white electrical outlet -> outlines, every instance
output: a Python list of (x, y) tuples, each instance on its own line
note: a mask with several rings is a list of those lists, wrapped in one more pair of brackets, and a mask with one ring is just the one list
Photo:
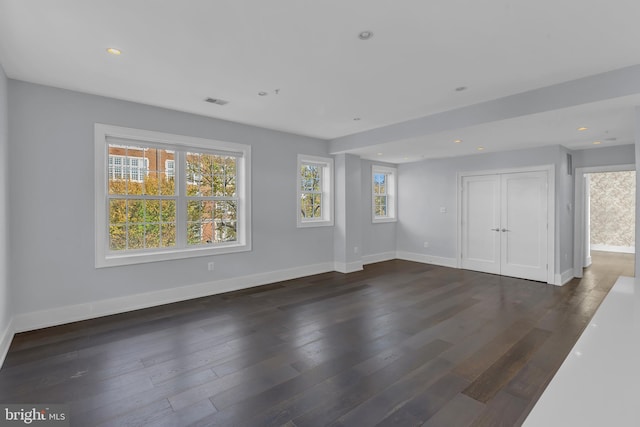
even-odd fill
[(216, 264), (212, 261), (210, 262), (208, 262), (208, 270), (210, 271), (214, 271), (215, 265)]
[(359, 248), (360, 247), (356, 246), (354, 248), (354, 254), (358, 254), (359, 250)]
[(424, 242), (424, 248), (428, 248), (429, 246), (429, 242)]

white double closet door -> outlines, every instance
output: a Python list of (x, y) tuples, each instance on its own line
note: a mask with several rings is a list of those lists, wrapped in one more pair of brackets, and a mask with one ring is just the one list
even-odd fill
[(548, 198), (548, 177), (545, 171), (513, 173), (462, 177), (462, 268), (514, 277), (547, 282), (548, 274), (547, 244)]

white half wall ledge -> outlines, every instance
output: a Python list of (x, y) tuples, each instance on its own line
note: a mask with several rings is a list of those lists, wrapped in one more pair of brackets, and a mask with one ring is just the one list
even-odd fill
[(588, 427), (617, 426), (640, 426), (640, 396), (637, 389), (637, 382), (640, 372), (638, 366), (640, 355), (640, 296), (634, 278), (620, 276), (606, 296), (556, 373), (523, 423), (523, 427), (573, 426)]

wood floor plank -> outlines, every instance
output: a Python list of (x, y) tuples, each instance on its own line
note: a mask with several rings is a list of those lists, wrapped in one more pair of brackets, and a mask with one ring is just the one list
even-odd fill
[(465, 427), (469, 426), (484, 411), (485, 405), (459, 392), (452, 398), (437, 412), (425, 422), (422, 425), (422, 427), (442, 427), (446, 426)]
[(73, 426), (119, 425), (144, 426), (324, 426), (406, 425), (443, 426), (509, 426), (521, 424), (619, 276), (633, 274), (633, 255), (593, 252), (593, 265), (585, 270), (584, 278), (559, 287), (513, 278), (399, 260), (367, 265), (363, 271), (347, 274), (331, 272), (203, 298), (48, 328), (16, 335), (0, 373), (0, 401), (7, 403), (45, 402), (69, 404)]
[(551, 334), (551, 332), (534, 328), (515, 344), (500, 358), (469, 385), (463, 392), (465, 394), (485, 404), (494, 397), (520, 370), (544, 342)]

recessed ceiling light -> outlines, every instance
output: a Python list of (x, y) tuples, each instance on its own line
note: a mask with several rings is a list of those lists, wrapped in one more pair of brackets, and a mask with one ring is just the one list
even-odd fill
[(484, 147), (482, 146), (480, 146), (478, 147), (477, 148), (478, 151), (483, 151), (484, 149)]
[(380, 152), (377, 153), (378, 156), (382, 156), (384, 154)]
[(457, 143), (462, 143), (462, 140), (460, 139), (456, 139), (452, 142)]
[(106, 49), (107, 53), (114, 55), (120, 55), (122, 53), (120, 49), (110, 47)]
[(587, 127), (580, 127), (576, 130), (580, 131), (584, 131), (588, 129)]
[(465, 90), (468, 88), (465, 86), (459, 86), (461, 87), (457, 87), (456, 86), (455, 91), (460, 92)]
[(266, 96), (269, 94), (266, 92), (262, 91), (257, 93), (259, 94), (257, 95), (262, 96)]
[(601, 141), (595, 141), (594, 140), (593, 145), (600, 145), (601, 143)]
[(374, 33), (371, 31), (366, 30), (361, 32), (360, 32), (358, 36), (360, 40), (368, 40), (372, 38)]

